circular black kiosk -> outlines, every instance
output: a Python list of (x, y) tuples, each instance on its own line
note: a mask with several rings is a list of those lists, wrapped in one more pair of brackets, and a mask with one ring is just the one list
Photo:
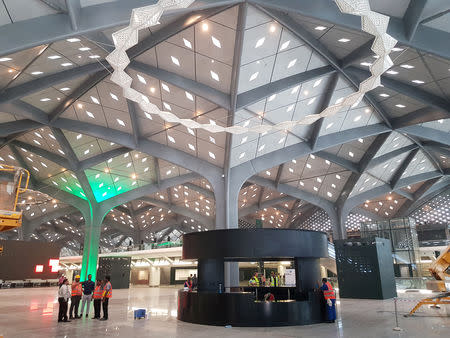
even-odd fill
[[(326, 234), (322, 232), (285, 229), (230, 229), (187, 234), (183, 236), (183, 259), (198, 259), (198, 291), (188, 292), (180, 290), (178, 294), (178, 319), (187, 322), (210, 325), (257, 326), (273, 326), (304, 325), (325, 322), (325, 302), (322, 292), (317, 290), (320, 279), (320, 257), (328, 257), (327, 241)], [(294, 259), (296, 286), (291, 288), (278, 288), (275, 302), (267, 302), (262, 299), (268, 288), (232, 287), (230, 292), (222, 293), (218, 290), (224, 283), (224, 262), (253, 261), (274, 261)]]

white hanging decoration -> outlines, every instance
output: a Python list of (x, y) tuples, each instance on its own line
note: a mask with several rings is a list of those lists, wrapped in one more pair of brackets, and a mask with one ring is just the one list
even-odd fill
[(329, 106), (320, 113), (304, 116), (301, 120), (291, 121), (285, 121), (272, 125), (260, 125), (249, 127), (237, 126), (224, 127), (214, 124), (203, 124), (191, 119), (182, 119), (170, 112), (160, 110), (156, 105), (152, 104), (146, 96), (131, 87), (133, 79), (124, 71), (130, 62), (126, 51), (137, 44), (139, 31), (158, 24), (161, 16), (165, 10), (170, 9), (185, 8), (191, 5), (195, 0), (160, 0), (157, 4), (133, 9), (129, 26), (122, 29), (112, 34), (115, 50), (108, 55), (106, 59), (114, 70), (110, 80), (122, 87), (124, 97), (138, 104), (142, 110), (151, 114), (157, 115), (167, 122), (180, 124), (191, 129), (203, 129), (213, 133), (224, 132), (235, 134), (241, 134), (250, 132), (259, 133), (284, 130), (288, 131), (299, 125), (309, 125), (321, 118), (332, 116), (344, 108), (355, 106), (360, 103), (366, 93), (380, 85), (380, 76), (393, 65), (389, 54), (398, 41), (387, 33), (389, 17), (373, 11), (370, 8), (369, 0), (334, 0), (342, 13), (361, 16), (361, 29), (375, 37), (371, 50), (378, 56), (370, 67), (371, 76), (360, 83), (358, 91), (345, 97), (338, 103)]

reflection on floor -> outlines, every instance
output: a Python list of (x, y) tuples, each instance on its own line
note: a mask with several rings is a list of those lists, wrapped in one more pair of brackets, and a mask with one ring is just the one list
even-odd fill
[[(125, 290), (114, 290), (110, 306), (110, 321), (104, 322), (85, 318), (66, 323), (56, 323), (58, 308), (56, 296), (57, 288), (44, 288), (0, 290), (0, 336), (9, 337), (100, 337), (104, 336), (125, 337), (249, 337), (428, 337), (446, 337), (450, 331), (450, 309), (437, 309), (424, 308), (413, 318), (404, 318), (403, 314), (408, 312), (414, 304), (411, 298), (424, 298), (421, 294), (408, 295), (404, 293), (400, 296), (406, 300), (398, 302), (399, 314), (399, 325), (404, 331), (398, 332), (392, 330), (395, 326), (394, 305), (392, 300), (381, 301), (375, 300), (338, 300), (338, 321), (334, 324), (323, 324), (307, 326), (272, 328), (228, 328), (197, 325), (181, 322), (176, 319), (177, 289), (169, 287), (153, 288), (144, 287)], [(133, 312), (134, 308), (148, 308), (149, 319), (133, 320)], [(94, 312), (91, 307), (91, 317)]]

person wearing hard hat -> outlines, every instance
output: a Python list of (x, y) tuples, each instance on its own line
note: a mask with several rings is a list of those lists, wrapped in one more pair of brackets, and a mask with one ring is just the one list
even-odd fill
[[(82, 295), (82, 285), (80, 282), (80, 277), (81, 276), (77, 275), (75, 277), (75, 281), (72, 283), (71, 288), (71, 304), (69, 312), (70, 314), (70, 319), (73, 319), (80, 318), (82, 317), (78, 315), (78, 311), (80, 302)], [(75, 312), (75, 315), (73, 315), (73, 312)]]

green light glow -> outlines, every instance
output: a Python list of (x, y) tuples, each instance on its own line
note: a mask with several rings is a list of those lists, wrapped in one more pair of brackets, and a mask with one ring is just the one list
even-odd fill
[(43, 181), (49, 185), (70, 193), (85, 200), (87, 200), (86, 196), (78, 180), (72, 171), (67, 170), (62, 172), (47, 179)]

